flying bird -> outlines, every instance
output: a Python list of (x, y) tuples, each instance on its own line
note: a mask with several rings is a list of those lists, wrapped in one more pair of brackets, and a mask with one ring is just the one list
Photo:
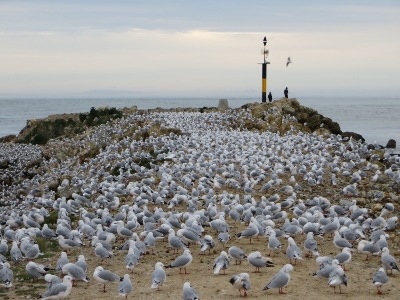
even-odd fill
[(292, 60), (291, 60), (289, 55), (287, 62), (286, 60), (286, 67), (289, 66), (290, 63), (292, 63)]
[(291, 58), (289, 56), (287, 59), (286, 66), (287, 68), (289, 64), (292, 63)]

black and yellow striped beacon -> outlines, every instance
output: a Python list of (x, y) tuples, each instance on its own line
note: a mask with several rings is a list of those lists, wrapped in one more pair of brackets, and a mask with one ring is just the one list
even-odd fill
[(267, 64), (269, 64), (271, 63), (266, 61), (269, 51), (270, 50), (266, 49), (267, 39), (265, 36), (263, 40), (264, 48), (262, 52), (262, 53), (264, 57), (264, 60), (262, 64), (262, 102), (266, 102), (267, 94)]

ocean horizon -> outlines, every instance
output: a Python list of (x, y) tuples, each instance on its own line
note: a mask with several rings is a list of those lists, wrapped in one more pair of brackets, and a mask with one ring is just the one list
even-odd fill
[[(137, 106), (138, 109), (171, 108), (188, 108), (217, 107), (220, 97), (176, 97), (154, 98), (113, 97), (108, 97), (46, 98), (0, 98), (0, 104), (2, 108), (0, 114), (0, 137), (12, 134), (16, 135), (25, 127), (27, 120), (44, 118), (50, 115), (69, 113), (89, 112), (91, 107), (114, 107), (119, 108)], [(365, 139), (367, 143), (377, 143), (384, 146), (390, 138), (400, 142), (400, 97), (327, 97), (296, 97), (300, 104), (314, 109), (323, 115), (338, 123), (343, 131), (349, 131), (361, 134)], [(227, 98), (230, 108), (237, 108), (248, 103), (261, 102), (260, 98), (237, 97), (239, 98)]]

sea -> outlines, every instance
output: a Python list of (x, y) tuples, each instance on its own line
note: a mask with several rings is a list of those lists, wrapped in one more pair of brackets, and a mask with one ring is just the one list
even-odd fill
[[(112, 107), (119, 108), (137, 106), (138, 109), (171, 108), (189, 108), (214, 107), (218, 106), (219, 98), (215, 97), (189, 98), (145, 98), (111, 97), (97, 98), (76, 98), (0, 98), (0, 137), (12, 134), (17, 135), (25, 126), (28, 120), (42, 118), (55, 114), (89, 112), (92, 107)], [(385, 146), (389, 139), (394, 139), (397, 143), (397, 151), (400, 147), (400, 98), (360, 97), (300, 97), (296, 99), (303, 105), (315, 109), (321, 114), (339, 123), (342, 131), (351, 131), (361, 134), (365, 139), (367, 143), (376, 144)], [(237, 108), (248, 103), (260, 102), (260, 99), (252, 98), (227, 98), (230, 108)]]

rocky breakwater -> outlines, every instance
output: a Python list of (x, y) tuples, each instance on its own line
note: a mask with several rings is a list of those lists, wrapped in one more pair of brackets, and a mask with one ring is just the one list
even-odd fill
[[(121, 276), (129, 272), (134, 287), (134, 297), (140, 299), (176, 299), (182, 295), (182, 283), (187, 280), (197, 289), (202, 299), (232, 299), (238, 292), (229, 285), (229, 276), (244, 272), (251, 275), (251, 298), (260, 299), (271, 296), (271, 291), (261, 291), (273, 273), (262, 269), (258, 275), (249, 260), (237, 266), (232, 261), (224, 276), (213, 275), (212, 263), (222, 250), (235, 246), (243, 249), (246, 256), (255, 251), (266, 254), (268, 239), (264, 233), (275, 231), (281, 235), (276, 235), (285, 250), (289, 244), (282, 234), (290, 235), (301, 248), (307, 236), (299, 233), (311, 231), (322, 235), (317, 243), (322, 255), (333, 257), (339, 253), (333, 242), (327, 225), (332, 223), (337, 230), (358, 229), (361, 235), (349, 235), (355, 246), (359, 238), (373, 239), (376, 232), (387, 237), (390, 253), (398, 259), (400, 252), (400, 243), (396, 221), (399, 208), (399, 195), (391, 186), (400, 183), (400, 172), (396, 161), (388, 168), (382, 162), (384, 153), (369, 148), (363, 142), (352, 139), (344, 140), (338, 133), (329, 133), (325, 126), (313, 129), (298, 121), (290, 101), (284, 100), (265, 107), (258, 103), (250, 104), (238, 109), (185, 109), (136, 111), (87, 130), (79, 134), (50, 139), (45, 146), (34, 146), (42, 150), (42, 158), (33, 177), (7, 185), (8, 192), (1, 198), (6, 205), (0, 206), (0, 224), (7, 224), (4, 232), (9, 248), (17, 230), (28, 233), (30, 238), (45, 255), (31, 258), (35, 262), (52, 267), (49, 272), (54, 274), (62, 251), (67, 251), (71, 262), (79, 255), (86, 257), (90, 282), (73, 286), (69, 299), (110, 299), (118, 295), (117, 288), (99, 289), (92, 271), (100, 265)], [(120, 221), (132, 235), (132, 248), (139, 246), (139, 237), (148, 238), (152, 234), (176, 235), (169, 230), (194, 229), (203, 251), (195, 240), (190, 246), (192, 258), (187, 274), (178, 274), (179, 270), (165, 269), (168, 279), (159, 292), (151, 288), (153, 267), (158, 261), (167, 266), (176, 259), (173, 243), (163, 242), (161, 238), (144, 246), (135, 259), (133, 272), (128, 271), (125, 258), (130, 254), (124, 245), (130, 235), (121, 235)], [(286, 291), (296, 299), (337, 299), (337, 294), (330, 290), (326, 280), (310, 276), (318, 267), (313, 259), (304, 259), (298, 262)], [(351, 284), (341, 288), (349, 299), (370, 298), (376, 292), (370, 277), (380, 264), (380, 257), (374, 256), (366, 263), (364, 254), (354, 252), (348, 273)], [(13, 299), (36, 298), (46, 289), (43, 278), (32, 281), (25, 271), (26, 261), (20, 260), (10, 264), (16, 278), (13, 289), (0, 288), (0, 297)], [(45, 224), (66, 239), (79, 237), (85, 245), (66, 250), (61, 242), (44, 236)], [(101, 257), (91, 245), (95, 244), (105, 234), (113, 254)], [(384, 289), (390, 299), (397, 296), (398, 272), (394, 271)], [(293, 259), (285, 253), (277, 253), (271, 259), (278, 270)], [(254, 235), (245, 235), (250, 222)], [(5, 250), (5, 260), (11, 260), (11, 255)], [(19, 194), (12, 192), (20, 189), (27, 192)]]
[(254, 117), (265, 122), (261, 122), (257, 125), (261, 128), (275, 132), (283, 133), (289, 130), (294, 129), (305, 132), (318, 134), (322, 135), (327, 134), (340, 134), (345, 140), (350, 138), (357, 140), (366, 141), (360, 134), (352, 132), (342, 132), (339, 124), (331, 119), (322, 115), (315, 110), (311, 108), (300, 105), (299, 101), (294, 98), (289, 99), (283, 98), (282, 99), (269, 103), (252, 103), (242, 106), (251, 110)]

